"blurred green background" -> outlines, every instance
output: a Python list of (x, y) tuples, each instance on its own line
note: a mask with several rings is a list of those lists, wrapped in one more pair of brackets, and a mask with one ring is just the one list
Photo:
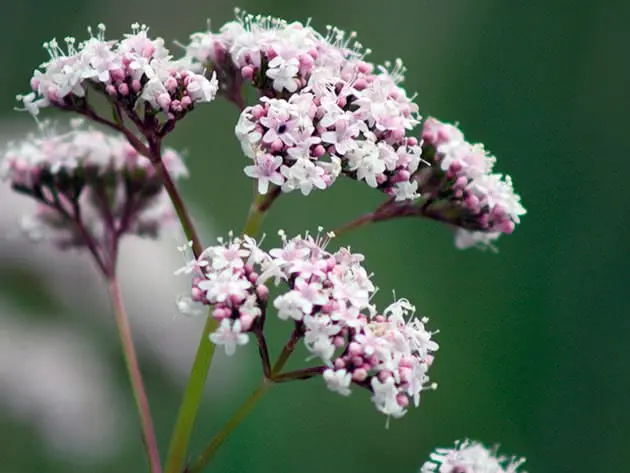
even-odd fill
[[(499, 158), (497, 170), (511, 174), (528, 212), (514, 235), (499, 240), (499, 253), (455, 250), (449, 230), (431, 222), (408, 220), (376, 224), (341, 240), (364, 254), (381, 290), (376, 301), (382, 304), (391, 300), (391, 290), (412, 300), (440, 331), (437, 338), (441, 346), (430, 376), (440, 384), (438, 391), (425, 393), (421, 406), (385, 430), (385, 419), (374, 411), (366, 394), (358, 391), (350, 398), (329, 394), (321, 381), (276, 386), (222, 448), (209, 472), (415, 472), (433, 448), (467, 437), (502, 446), (502, 451), (526, 456), (528, 472), (624, 471), (630, 462), (630, 369), (630, 321), (627, 298), (630, 256), (627, 181), (630, 168), (628, 109), (630, 102), (630, 1), (461, 0), (359, 0), (306, 2), (250, 0), (237, 5), (247, 10), (301, 21), (311, 16), (316, 29), (331, 23), (358, 32), (361, 42), (372, 49), (375, 63), (401, 56), (408, 68), (406, 88), (417, 91), (421, 114), (459, 122), (470, 140), (483, 142)], [(85, 1), (3, 0), (0, 30), (2, 45), (0, 116), (4, 125), (16, 118), (14, 94), (27, 91), (30, 73), (46, 57), (40, 43), (52, 37), (84, 36), (85, 26), (103, 21), (114, 38), (136, 20), (149, 24), (154, 35), (185, 41), (189, 33), (205, 29), (205, 18), (212, 18), (215, 28), (232, 17), (233, 4), (224, 2), (112, 0), (98, 3)], [(168, 144), (187, 150), (192, 177), (184, 185), (185, 196), (199, 205), (217, 235), (241, 227), (250, 200), (251, 182), (242, 175), (243, 160), (232, 131), (238, 113), (226, 103), (217, 102), (197, 110), (179, 126)], [(0, 472), (131, 472), (145, 469), (133, 411), (126, 405), (130, 435), (120, 451), (89, 464), (75, 462), (72, 456), (50, 456), (32, 427), (15, 419), (0, 402)], [(280, 198), (264, 225), (271, 241), (279, 227), (293, 233), (321, 225), (329, 229), (377, 205), (381, 197), (363, 185), (345, 180), (326, 192)], [(254, 346), (247, 346), (247, 354), (226, 363), (242, 379), (221, 398), (208, 397), (198, 420), (192, 451), (197, 451), (260, 381)], [(148, 360), (144, 361), (161, 447), (166, 448), (181, 388)], [(0, 264), (1, 295), (45, 313), (56, 304), (53, 296), (38, 295), (37, 274), (13, 265)], [(125, 400), (129, 394), (115, 339), (110, 337), (104, 355), (119, 379), (118, 395)], [(284, 343), (286, 326), (274, 325), (272, 347)], [(211, 383), (233, 383), (211, 373)], [(98, 341), (100, 332), (84, 330)], [(144, 262), (137, 261), (140, 279)]]

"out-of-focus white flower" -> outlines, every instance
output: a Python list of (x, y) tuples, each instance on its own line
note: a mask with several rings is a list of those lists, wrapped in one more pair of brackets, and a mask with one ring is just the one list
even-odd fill
[[(182, 256), (176, 249), (180, 237), (168, 231), (155, 241), (131, 236), (121, 241), (117, 272), (121, 283), (124, 300), (142, 363), (155, 363), (164, 368), (169, 376), (182, 387), (186, 381), (204, 323), (203, 317), (182, 317), (176, 302), (191, 288), (182, 278), (173, 277), (173, 271), (182, 265)], [(22, 216), (33, 212), (35, 204), (31, 199), (14, 193), (8, 184), (0, 182), (0, 259), (3, 263), (0, 271), (20, 267), (35, 275), (51, 297), (59, 302), (66, 313), (88, 316), (110, 334), (112, 343), (119, 343), (110, 311), (110, 305), (101, 277), (87, 254), (79, 252), (61, 252), (47, 245), (36, 245), (21, 236), (18, 225)], [(210, 391), (216, 393), (230, 393), (239, 379), (238, 373), (226, 365), (226, 359), (218, 355), (212, 366), (225, 382), (211, 383)], [(32, 122), (2, 123), (1, 143), (25, 134), (25, 129), (32, 127)], [(164, 158), (174, 166), (175, 162), (166, 152)], [(211, 233), (207, 228), (201, 233), (207, 237)]]
[[(176, 219), (165, 190), (161, 187), (161, 179), (149, 160), (132, 147), (122, 136), (111, 135), (85, 126), (82, 120), (73, 120), (68, 130), (55, 131), (50, 124), (40, 126), (39, 135), (28, 135), (25, 140), (9, 144), (0, 161), (0, 179), (9, 181), (14, 190), (32, 197), (38, 204), (35, 213), (21, 217), (23, 228), (28, 235), (36, 239), (50, 239), (61, 248), (90, 246), (84, 234), (93, 239), (96, 251), (105, 254), (112, 238), (117, 240), (124, 235), (157, 236), (163, 225)], [(174, 181), (188, 174), (180, 155), (171, 149), (165, 149), (163, 163)]]
[(518, 468), (525, 462), (525, 458), (509, 457), (501, 456), (497, 454), (497, 448), (491, 449), (487, 449), (481, 443), (465, 440), (467, 441), (457, 442), (453, 448), (437, 448), (430, 456), (430, 460), (423, 465), (419, 473), (516, 473)]

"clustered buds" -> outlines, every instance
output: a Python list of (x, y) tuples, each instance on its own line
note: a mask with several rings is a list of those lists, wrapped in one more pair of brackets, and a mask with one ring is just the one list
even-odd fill
[[(124, 234), (132, 234), (155, 237), (164, 223), (172, 220), (174, 216), (172, 207), (163, 189), (161, 180), (148, 159), (142, 156), (121, 137), (108, 135), (84, 125), (81, 120), (74, 120), (67, 131), (57, 132), (47, 123), (38, 135), (32, 135), (22, 142), (9, 145), (0, 164), (0, 177), (9, 181), (15, 190), (33, 197), (38, 203), (36, 213), (24, 219), (24, 228), (32, 237), (48, 237), (61, 247), (86, 246), (84, 230), (103, 248), (107, 247), (108, 234), (117, 238)], [(168, 149), (163, 154), (164, 163), (174, 179), (187, 176), (187, 171), (180, 157), (175, 151)]]
[(103, 94), (126, 110), (134, 110), (140, 103), (154, 112), (163, 111), (171, 121), (180, 118), (198, 102), (208, 102), (214, 99), (218, 86), (215, 77), (209, 79), (186, 68), (184, 62), (173, 60), (162, 38), (151, 39), (147, 36), (148, 27), (135, 23), (132, 27), (132, 33), (125, 35), (123, 40), (105, 40), (105, 25), (99, 24), (95, 35), (89, 28), (91, 38), (79, 43), (72, 37), (65, 38), (67, 51), (63, 50), (55, 39), (43, 44), (50, 56), (49, 60), (40, 65), (40, 70), (35, 70), (31, 83), (32, 93), (18, 97), (30, 113), (36, 116), (41, 108), (51, 106), (83, 113), (87, 106), (87, 94), (91, 88)]
[(525, 458), (499, 456), (496, 448), (489, 450), (479, 443), (470, 441), (457, 442), (453, 448), (438, 448), (430, 456), (430, 460), (423, 465), (419, 473), (517, 473), (518, 468), (525, 462)]
[(421, 391), (430, 387), (427, 372), (438, 346), (424, 326), (425, 320), (414, 317), (415, 308), (405, 299), (401, 299), (380, 312), (369, 302), (376, 289), (363, 265), (363, 256), (342, 248), (333, 253), (326, 250), (328, 237), (298, 236), (289, 240), (281, 231), (283, 245), (268, 252), (262, 250), (251, 237), (232, 238), (206, 250), (183, 270), (194, 272), (192, 300), (213, 306), (213, 316), (220, 321), (219, 329), (209, 337), (215, 344), (224, 345), (227, 353), (232, 354), (237, 346), (248, 343), (249, 334), (262, 332), (270, 296), (269, 282), (282, 286), (280, 293), (271, 301), (279, 319), (293, 322), (297, 333), (310, 353), (322, 361), (323, 365), (308, 372), (322, 374), (329, 389), (348, 396), (352, 383), (370, 390), (376, 408), (389, 416), (399, 417), (404, 414), (410, 399), (418, 406)]
[(414, 176), (420, 192), (426, 197), (422, 203), (424, 215), (444, 221), (457, 227), (456, 242), (458, 247), (463, 248), (478, 244), (487, 245), (501, 234), (510, 234), (526, 212), (520, 202), (520, 198), (513, 190), (511, 178), (500, 174), (492, 173), (496, 159), (488, 154), (482, 144), (472, 144), (466, 141), (462, 132), (455, 126), (442, 123), (435, 119), (430, 118), (425, 121), (422, 135), (423, 141), (423, 157), (432, 165), (423, 169)]

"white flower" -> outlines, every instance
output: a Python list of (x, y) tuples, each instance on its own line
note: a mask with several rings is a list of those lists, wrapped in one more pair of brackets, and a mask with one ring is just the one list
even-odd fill
[(218, 81), (216, 77), (216, 73), (214, 73), (209, 81), (204, 75), (193, 74), (189, 77), (189, 81), (186, 89), (193, 101), (198, 102), (210, 102), (214, 99), (218, 90)]
[(247, 176), (258, 180), (258, 192), (261, 194), (267, 194), (270, 183), (280, 186), (285, 182), (285, 178), (279, 171), (283, 161), (282, 157), (264, 154), (257, 157), (254, 165), (251, 165), (244, 168), (244, 172)]
[(525, 459), (513, 457), (498, 456), (495, 449), (491, 451), (478, 442), (466, 441), (456, 443), (454, 448), (437, 448), (430, 456), (430, 461), (425, 462), (419, 473), (516, 473), (518, 467), (524, 463)]
[(377, 409), (381, 412), (389, 416), (396, 418), (402, 417), (407, 411), (399, 404), (397, 399), (398, 391), (393, 377), (388, 377), (383, 383), (376, 377), (372, 377), (371, 385), (373, 392), (372, 401)]
[(207, 292), (207, 299), (209, 303), (226, 302), (232, 297), (243, 300), (247, 298), (247, 291), (252, 287), (251, 283), (240, 275), (233, 273), (232, 269), (227, 269), (220, 272), (212, 272), (208, 274), (208, 278), (199, 282), (198, 287), (202, 290)]
[(290, 318), (296, 320), (302, 320), (305, 314), (310, 314), (313, 306), (303, 296), (303, 295), (296, 291), (291, 291), (289, 292), (277, 297), (274, 301), (274, 306), (278, 311), (277, 315), (282, 320), (286, 320)]
[(360, 132), (359, 125), (350, 112), (348, 112), (337, 117), (334, 123), (334, 131), (325, 131), (321, 136), (322, 141), (334, 145), (336, 152), (340, 155), (344, 155), (350, 151), (356, 149), (358, 145), (356, 139)]
[(353, 171), (356, 171), (358, 180), (364, 180), (371, 187), (376, 188), (378, 183), (376, 178), (386, 170), (386, 165), (380, 158), (379, 150), (376, 144), (371, 141), (360, 141), (356, 149), (348, 153), (346, 157), (348, 160), (348, 168)]
[(282, 191), (289, 192), (299, 188), (303, 195), (309, 195), (313, 188), (326, 189), (326, 183), (324, 179), (325, 171), (323, 169), (307, 159), (299, 159), (291, 167), (284, 165), (281, 167), (281, 171), (286, 180), (282, 187)]
[(461, 228), (456, 230), (455, 235), (455, 246), (460, 249), (465, 249), (473, 247), (477, 247), (482, 249), (487, 248), (494, 248), (492, 244), (495, 241), (500, 237), (501, 233), (499, 232), (491, 232), (471, 231)]
[(277, 56), (269, 62), (269, 68), (266, 73), (269, 78), (273, 80), (273, 86), (275, 90), (280, 91), (284, 89), (291, 93), (296, 91), (298, 85), (296, 78), (299, 68), (299, 62), (297, 58), (293, 57), (287, 60), (280, 56)]
[(328, 369), (323, 372), (323, 378), (327, 385), (327, 386), (331, 391), (336, 392), (344, 396), (349, 396), (351, 393), (350, 386), (352, 379), (351, 373), (348, 372), (344, 369), (339, 370), (335, 371), (331, 369)]
[(407, 200), (413, 200), (421, 196), (417, 193), (418, 183), (417, 181), (403, 181), (395, 184), (393, 193), (395, 197), (395, 201), (399, 202)]
[(216, 331), (210, 334), (209, 338), (215, 345), (223, 345), (225, 349), (226, 355), (230, 356), (234, 354), (237, 346), (239, 346), (247, 344), (249, 340), (248, 334), (241, 332), (241, 324), (239, 320), (233, 322), (229, 319), (223, 319), (220, 325)]

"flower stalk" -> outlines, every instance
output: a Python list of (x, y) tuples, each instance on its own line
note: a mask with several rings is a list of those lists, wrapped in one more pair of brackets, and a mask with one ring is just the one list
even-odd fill
[(115, 276), (110, 276), (107, 280), (109, 294), (121, 343), (124, 357), (136, 405), (139, 413), (143, 442), (151, 473), (161, 473), (162, 471), (158, 447), (148, 400), (144, 387), (135, 351), (130, 327), (124, 306), (119, 284)]
[(270, 387), (272, 383), (269, 379), (264, 378), (259, 386), (249, 397), (216, 435), (193, 464), (186, 469), (186, 473), (198, 473), (202, 471), (205, 466), (209, 463), (218, 449), (224, 442), (235, 428), (250, 414), (260, 399)]

